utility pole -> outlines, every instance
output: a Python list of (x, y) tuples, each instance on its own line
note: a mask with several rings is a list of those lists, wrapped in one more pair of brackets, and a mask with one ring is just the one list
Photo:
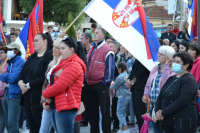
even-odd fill
[(180, 15), (181, 19), (179, 23), (181, 31), (182, 29), (182, 24), (186, 19), (186, 5), (184, 1), (182, 0), (177, 0), (179, 1), (179, 5), (180, 9), (179, 7), (180, 11)]
[(197, 15), (198, 19), (197, 28), (198, 26), (198, 45), (200, 48), (200, 0), (196, 0), (198, 1), (197, 9), (198, 11)]

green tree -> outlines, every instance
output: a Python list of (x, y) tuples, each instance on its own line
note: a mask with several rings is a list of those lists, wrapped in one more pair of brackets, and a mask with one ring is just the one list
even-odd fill
[[(74, 18), (83, 10), (86, 5), (88, 1), (89, 0), (43, 0), (43, 16), (44, 22), (48, 22), (52, 21), (61, 24), (63, 24), (63, 26), (66, 26), (69, 12), (71, 12), (72, 17)], [(25, 10), (26, 13), (30, 14), (36, 2), (36, 0), (19, 0), (20, 6), (21, 8)], [(84, 18), (84, 14), (76, 21), (75, 25), (80, 25)]]
[[(68, 36), (73, 37), (77, 40), (76, 32), (75, 27), (75, 25), (73, 25), (73, 27), (72, 25), (66, 33)], [(68, 20), (67, 25), (70, 25), (74, 18), (73, 19), (72, 14), (70, 11), (68, 15)]]

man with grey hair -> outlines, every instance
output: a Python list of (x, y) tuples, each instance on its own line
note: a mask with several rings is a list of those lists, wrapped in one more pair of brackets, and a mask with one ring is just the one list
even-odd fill
[(51, 36), (54, 42), (57, 38), (58, 38), (61, 32), (60, 29), (60, 24), (59, 23), (55, 23), (53, 31), (51, 32)]
[(83, 44), (85, 54), (87, 55), (88, 52), (91, 46), (92, 39), (92, 35), (89, 33), (83, 33), (81, 36), (80, 40), (81, 39), (82, 46)]
[(105, 42), (106, 31), (102, 28), (97, 28), (94, 33), (94, 43), (92, 43), (92, 46), (89, 51), (87, 56), (88, 66), (85, 76), (86, 81), (84, 93), (86, 116), (91, 126), (91, 128), (90, 133), (99, 133), (99, 105), (101, 109), (102, 119), (102, 125), (103, 133), (111, 133), (111, 129), (110, 110), (110, 104), (109, 87), (111, 82), (113, 81), (114, 77), (115, 66), (114, 53), (112, 50)]

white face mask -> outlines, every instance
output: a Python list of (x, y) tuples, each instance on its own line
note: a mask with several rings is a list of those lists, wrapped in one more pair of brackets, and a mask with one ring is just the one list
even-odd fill
[(7, 57), (10, 59), (14, 58), (16, 55), (15, 53), (14, 55), (14, 51), (7, 51)]
[(54, 27), (54, 31), (58, 31), (58, 27)]

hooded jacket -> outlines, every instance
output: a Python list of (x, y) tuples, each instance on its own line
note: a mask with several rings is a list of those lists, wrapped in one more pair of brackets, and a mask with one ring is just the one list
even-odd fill
[[(68, 110), (75, 109), (75, 107), (78, 111), (80, 109), (81, 99), (81, 94), (84, 77), (84, 73), (86, 72), (86, 66), (84, 62), (79, 57), (77, 54), (75, 54), (66, 60), (62, 59), (60, 63), (52, 70), (52, 74), (55, 73), (54, 82), (55, 83), (51, 86), (50, 87), (51, 81), (50, 83), (47, 87), (42, 93), (42, 95), (46, 98), (56, 97), (55, 98), (55, 102), (57, 111), (59, 112), (63, 110)], [(56, 76), (59, 71), (62, 71), (59, 77)]]
[(9, 99), (13, 98), (20, 97), (20, 88), (18, 84), (18, 77), (24, 65), (25, 61), (20, 55), (19, 55), (14, 58), (8, 61), (7, 72), (9, 72), (5, 74), (1, 74), (1, 81), (3, 82), (7, 82), (9, 85), (9, 92), (8, 90)]

